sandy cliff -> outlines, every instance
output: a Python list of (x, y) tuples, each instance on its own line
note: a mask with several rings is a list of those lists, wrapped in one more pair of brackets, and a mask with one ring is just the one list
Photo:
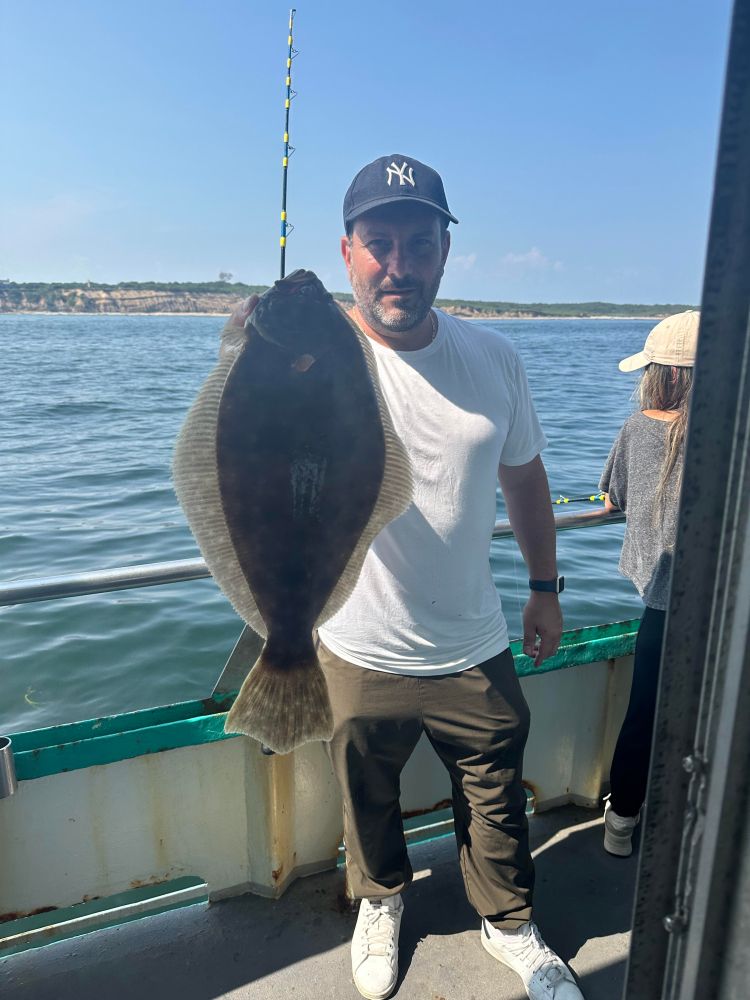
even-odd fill
[[(47, 292), (41, 297), (30, 297), (23, 293), (15, 292), (12, 297), (0, 285), (0, 312), (28, 313), (39, 312), (48, 312), (102, 314), (110, 313), (127, 314), (229, 314), (242, 299), (235, 294), (215, 292), (155, 291), (131, 289), (105, 290), (95, 290), (83, 288), (69, 289), (57, 289)], [(467, 306), (459, 308), (447, 306), (445, 312), (470, 317), (488, 317), (487, 312)], [(507, 315), (528, 316), (533, 314), (520, 312)], [(345, 308), (351, 308), (351, 302), (341, 301)]]
[(0, 312), (66, 312), (99, 313), (198, 313), (221, 314), (229, 313), (240, 300), (236, 294), (176, 292), (120, 289), (110, 291), (81, 288), (50, 291), (40, 298), (31, 299), (24, 294), (11, 298), (0, 286)]
[[(153, 314), (228, 315), (244, 297), (236, 291), (196, 291), (184, 288), (124, 288), (56, 287), (52, 285), (28, 285), (6, 282), (0, 284), (0, 313)], [(456, 302), (438, 300), (438, 306), (446, 312), (457, 316), (480, 319), (521, 319), (566, 317), (617, 318), (637, 317), (659, 319), (674, 312), (683, 311), (688, 306), (613, 306), (607, 303), (589, 303), (554, 305), (529, 305), (510, 303), (476, 303), (464, 301)], [(346, 308), (351, 308), (351, 296), (346, 301), (334, 292), (334, 297)]]

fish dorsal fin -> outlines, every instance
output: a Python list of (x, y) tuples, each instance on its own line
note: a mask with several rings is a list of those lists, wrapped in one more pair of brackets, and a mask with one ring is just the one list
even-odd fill
[(382, 528), (405, 511), (411, 503), (413, 496), (413, 480), (410, 462), (403, 444), (396, 433), (389, 410), (382, 393), (375, 355), (367, 336), (351, 318), (343, 308), (339, 306), (343, 315), (354, 331), (363, 353), (375, 395), (383, 429), (385, 445), (385, 463), (383, 477), (377, 499), (370, 518), (338, 582), (316, 622), (316, 626), (321, 625), (335, 614), (347, 601), (357, 582), (369, 547)]
[(184, 422), (176, 442), (172, 466), (175, 491), (187, 518), (190, 527), (213, 578), (238, 613), (256, 632), (265, 638), (267, 631), (240, 566), (224, 515), (219, 486), (216, 435), (218, 416), (224, 386), (246, 342), (247, 334), (228, 322), (223, 330), (218, 362), (203, 385)]

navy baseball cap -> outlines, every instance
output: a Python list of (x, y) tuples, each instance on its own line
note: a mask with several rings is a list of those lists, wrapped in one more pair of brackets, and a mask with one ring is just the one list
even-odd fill
[(441, 213), (454, 223), (459, 222), (449, 211), (441, 177), (436, 171), (417, 160), (398, 153), (378, 158), (361, 169), (356, 175), (344, 197), (343, 210), (345, 228), (360, 215), (382, 205), (402, 201), (425, 204)]

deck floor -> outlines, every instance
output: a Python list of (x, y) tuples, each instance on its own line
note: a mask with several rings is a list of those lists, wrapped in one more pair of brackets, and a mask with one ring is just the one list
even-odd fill
[[(359, 995), (352, 983), (348, 951), (355, 915), (343, 899), (343, 874), (336, 871), (297, 881), (278, 902), (249, 895), (149, 917), (0, 960), (0, 995), (5, 1000), (244, 1000), (356, 1000)], [(603, 852), (601, 816), (588, 810), (567, 807), (531, 818), (531, 835), (537, 871), (534, 917), (546, 940), (574, 968), (586, 1000), (614, 1000), (622, 995), (637, 858), (614, 859)], [(522, 1000), (526, 995), (519, 979), (484, 952), (479, 940), (477, 916), (465, 899), (452, 836), (410, 849), (416, 879), (406, 894), (400, 944), (400, 977), (395, 997), (401, 1000)]]

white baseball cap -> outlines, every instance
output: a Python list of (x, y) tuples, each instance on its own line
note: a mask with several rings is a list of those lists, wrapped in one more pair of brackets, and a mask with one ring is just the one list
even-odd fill
[(650, 332), (645, 342), (643, 350), (619, 362), (619, 369), (625, 373), (642, 368), (651, 363), (681, 367), (694, 367), (695, 361), (700, 315), (698, 310), (690, 310), (667, 317), (657, 324)]

